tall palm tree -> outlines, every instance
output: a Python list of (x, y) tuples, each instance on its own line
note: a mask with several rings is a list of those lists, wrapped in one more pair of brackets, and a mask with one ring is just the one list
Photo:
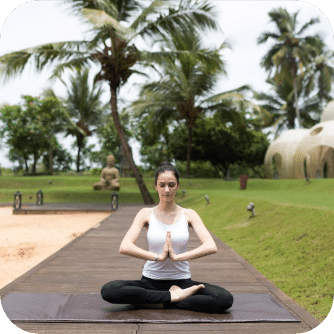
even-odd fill
[(276, 30), (273, 32), (263, 32), (258, 39), (258, 44), (266, 43), (270, 38), (275, 42), (270, 48), (268, 52), (262, 59), (261, 65), (271, 74), (272, 69), (276, 67), (275, 79), (278, 84), (285, 80), (289, 80), (293, 87), (295, 108), (299, 126), (301, 128), (301, 121), (298, 103), (298, 76), (303, 68), (312, 62), (313, 59), (322, 51), (318, 48), (323, 44), (321, 37), (316, 34), (312, 36), (308, 35), (305, 36), (305, 31), (312, 26), (320, 21), (318, 18), (313, 18), (306, 23), (300, 28), (297, 20), (298, 12), (291, 15), (286, 9), (282, 8), (272, 10), (269, 14), (272, 22), (276, 23)]
[[(285, 129), (293, 129), (295, 126), (296, 110), (294, 100), (294, 89), (289, 81), (284, 81), (278, 84), (276, 83), (274, 79), (268, 79), (267, 82), (271, 85), (271, 89), (265, 93), (258, 93), (254, 92), (254, 98), (259, 101), (260, 106), (268, 112), (262, 114), (261, 124), (262, 128), (275, 126), (275, 138), (279, 136)], [(319, 100), (316, 96), (311, 98), (303, 98), (299, 110), (303, 124), (310, 127), (316, 124), (319, 119)], [(303, 86), (298, 83), (298, 94), (303, 96), (302, 90)]]
[(191, 0), (182, 0), (176, 3), (169, 0), (138, 1), (134, 0), (70, 0), (76, 13), (81, 13), (92, 25), (91, 38), (87, 41), (72, 41), (47, 44), (11, 53), (0, 57), (0, 73), (7, 78), (19, 74), (31, 59), (37, 70), (41, 70), (50, 63), (58, 63), (54, 70), (53, 77), (62, 75), (65, 70), (83, 67), (91, 63), (96, 63), (100, 65), (100, 72), (96, 75), (95, 80), (102, 80), (107, 82), (110, 88), (111, 100), (111, 114), (118, 132), (125, 155), (131, 167), (144, 200), (145, 204), (154, 204), (153, 200), (135, 164), (119, 118), (117, 99), (119, 90), (128, 80), (133, 73), (140, 73), (134, 66), (144, 60), (147, 52), (141, 52), (134, 43), (141, 38), (154, 38), (158, 36), (167, 36), (171, 31), (181, 30), (189, 25), (195, 29), (204, 28), (217, 28), (218, 24), (215, 19), (213, 7), (207, 1)]
[(316, 90), (315, 94), (319, 100), (319, 108), (321, 112), (327, 103), (333, 99), (332, 92), (332, 83), (334, 80), (334, 52), (328, 50), (321, 52), (307, 68), (305, 74), (305, 78), (306, 84), (304, 94), (305, 96), (309, 96), (315, 90)]
[(156, 68), (160, 76), (158, 80), (142, 86), (141, 97), (133, 103), (132, 108), (135, 115), (139, 117), (143, 117), (150, 114), (149, 121), (154, 123), (155, 128), (163, 129), (167, 122), (174, 120), (180, 121), (184, 120), (188, 130), (187, 157), (187, 174), (190, 175), (191, 148), (193, 132), (196, 120), (208, 111), (217, 112), (228, 114), (232, 118), (237, 116), (230, 104), (233, 101), (243, 99), (241, 92), (250, 88), (247, 86), (243, 86), (235, 90), (218, 94), (212, 96), (214, 87), (218, 80), (220, 75), (225, 74), (225, 64), (219, 53), (228, 46), (225, 42), (217, 50), (207, 50), (202, 47), (200, 35), (194, 30), (185, 28), (175, 34), (171, 34), (169, 38), (164, 38), (163, 43), (163, 48), (175, 51), (171, 54), (167, 54), (160, 58), (159, 67)]
[(83, 71), (77, 71), (76, 75), (72, 75), (70, 78), (70, 84), (67, 88), (67, 96), (65, 101), (66, 108), (69, 114), (76, 124), (76, 128), (72, 128), (67, 131), (67, 135), (72, 135), (76, 137), (76, 145), (78, 148), (76, 163), (76, 171), (80, 173), (81, 156), (81, 152), (84, 147), (86, 138), (91, 135), (96, 130), (89, 128), (92, 126), (99, 126), (103, 116), (108, 109), (108, 105), (103, 105), (101, 101), (101, 97), (103, 93), (102, 87), (95, 81), (90, 89), (89, 80), (89, 71), (86, 67)]

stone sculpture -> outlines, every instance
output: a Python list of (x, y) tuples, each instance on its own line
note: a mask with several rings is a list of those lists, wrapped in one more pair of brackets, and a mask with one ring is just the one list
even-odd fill
[(107, 167), (106, 167), (102, 170), (101, 177), (101, 181), (93, 185), (94, 190), (119, 190), (120, 188), (119, 178), (119, 173), (118, 169), (114, 167), (115, 161), (115, 159), (113, 155), (109, 155), (107, 158)]

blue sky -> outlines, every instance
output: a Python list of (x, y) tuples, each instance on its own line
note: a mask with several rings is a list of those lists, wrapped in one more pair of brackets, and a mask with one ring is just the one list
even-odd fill
[[(259, 64), (262, 57), (268, 49), (269, 45), (257, 45), (256, 41), (262, 31), (273, 30), (274, 26), (269, 20), (268, 12), (273, 8), (284, 7), (290, 12), (300, 11), (299, 18), (302, 23), (315, 16), (320, 18), (321, 22), (314, 30), (322, 33), (329, 48), (334, 51), (333, 31), (330, 21), (334, 22), (334, 16), (325, 1), (311, 1), (319, 7), (316, 7), (309, 2), (299, 1), (213, 1), (219, 13), (219, 21), (223, 33), (217, 34), (207, 34), (204, 39), (208, 46), (216, 47), (226, 40), (232, 44), (232, 50), (224, 51), (224, 58), (227, 64), (228, 77), (222, 77), (217, 86), (217, 93), (248, 84), (258, 91), (265, 91), (268, 87), (265, 82), (267, 75)], [(80, 22), (67, 11), (65, 6), (60, 6), (61, 1), (54, 0), (42, 1), (33, 1), (11, 0), (11, 2), (1, 2), (0, 9), (0, 27), (3, 23), (0, 42), (0, 55), (32, 46), (52, 42), (71, 40), (82, 40), (88, 27)], [(20, 95), (25, 94), (37, 96), (46, 88), (52, 85), (58, 95), (65, 96), (65, 87), (59, 82), (50, 83), (48, 79), (52, 71), (46, 70), (38, 74), (28, 67), (21, 75), (4, 84), (0, 78), (0, 105), (4, 103), (16, 104), (20, 102)], [(138, 77), (134, 76), (121, 90), (120, 97), (128, 100), (129, 95), (136, 98)], [(8, 151), (3, 142), (0, 149), (0, 164), (4, 167), (13, 165), (6, 157)], [(69, 137), (60, 141), (74, 155), (75, 151), (71, 149), (74, 138)], [(139, 163), (139, 143), (132, 142), (135, 161)], [(107, 92), (104, 96), (105, 102), (109, 100), (110, 96)], [(97, 143), (96, 138), (90, 138), (89, 143)], [(142, 48), (147, 47), (141, 43)], [(97, 72), (97, 68), (91, 72)]]

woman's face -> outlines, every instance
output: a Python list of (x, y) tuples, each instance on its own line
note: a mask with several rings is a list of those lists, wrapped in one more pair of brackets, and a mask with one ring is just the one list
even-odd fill
[(157, 181), (157, 185), (155, 187), (159, 195), (160, 201), (170, 201), (175, 199), (176, 193), (179, 188), (179, 185), (177, 184), (177, 180), (173, 172), (169, 171), (165, 171), (165, 172), (159, 174)]

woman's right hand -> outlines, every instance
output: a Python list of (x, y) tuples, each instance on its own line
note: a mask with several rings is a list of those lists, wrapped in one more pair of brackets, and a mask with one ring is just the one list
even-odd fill
[(166, 234), (165, 244), (164, 244), (163, 248), (162, 253), (158, 255), (158, 261), (164, 261), (169, 257), (169, 253), (168, 248), (169, 250), (168, 243), (168, 234)]

